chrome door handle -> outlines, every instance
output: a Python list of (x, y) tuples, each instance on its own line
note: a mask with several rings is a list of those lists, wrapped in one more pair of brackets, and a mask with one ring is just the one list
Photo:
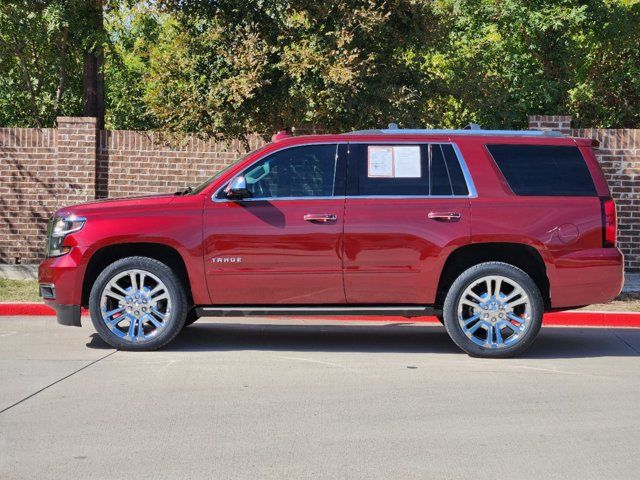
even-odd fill
[(432, 212), (434, 211), (428, 213), (428, 218), (438, 221), (456, 222), (460, 220), (461, 214), (457, 212)]
[(325, 223), (332, 222), (337, 220), (337, 214), (304, 214), (304, 220), (309, 222), (316, 223)]

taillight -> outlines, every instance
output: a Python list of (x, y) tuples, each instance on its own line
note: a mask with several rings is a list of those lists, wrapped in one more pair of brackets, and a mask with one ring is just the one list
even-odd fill
[(617, 238), (617, 226), (616, 207), (612, 198), (608, 197), (603, 197), (601, 200), (602, 220), (603, 230), (603, 247), (615, 247)]

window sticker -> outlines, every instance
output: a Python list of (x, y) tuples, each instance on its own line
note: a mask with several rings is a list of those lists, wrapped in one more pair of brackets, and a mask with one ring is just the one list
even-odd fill
[(393, 167), (393, 148), (390, 146), (368, 146), (368, 177), (380, 177), (393, 178), (394, 174)]
[(393, 147), (394, 167), (394, 178), (421, 178), (420, 146), (395, 146)]
[(373, 178), (421, 178), (421, 169), (420, 146), (385, 146), (377, 145), (375, 146), (368, 146), (368, 177)]

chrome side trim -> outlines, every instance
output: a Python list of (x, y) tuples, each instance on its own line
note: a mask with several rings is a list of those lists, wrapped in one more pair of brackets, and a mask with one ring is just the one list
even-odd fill
[(357, 306), (342, 305), (312, 306), (296, 306), (204, 306), (196, 307), (198, 316), (209, 316), (232, 317), (286, 315), (377, 315), (381, 316), (398, 315), (407, 317), (431, 315), (435, 312), (432, 306), (418, 305), (378, 306), (373, 305)]

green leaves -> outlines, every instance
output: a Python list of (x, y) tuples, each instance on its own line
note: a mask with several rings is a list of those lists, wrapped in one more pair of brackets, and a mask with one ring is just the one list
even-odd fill
[(305, 0), (111, 0), (104, 3), (105, 36), (85, 20), (96, 2), (85, 0), (1, 1), (0, 6), (0, 125), (51, 126), (56, 116), (81, 114), (82, 53), (98, 44), (105, 50), (106, 118), (107, 128), (162, 129), (238, 138), (255, 131), (268, 135), (284, 127), (319, 127), (329, 132), (383, 126), (392, 121), (406, 127), (459, 127), (474, 121), (485, 127), (525, 127), (527, 114), (571, 114), (580, 126), (631, 127), (640, 125), (640, 2), (632, 0), (385, 0), (339, 0), (328, 2)]

